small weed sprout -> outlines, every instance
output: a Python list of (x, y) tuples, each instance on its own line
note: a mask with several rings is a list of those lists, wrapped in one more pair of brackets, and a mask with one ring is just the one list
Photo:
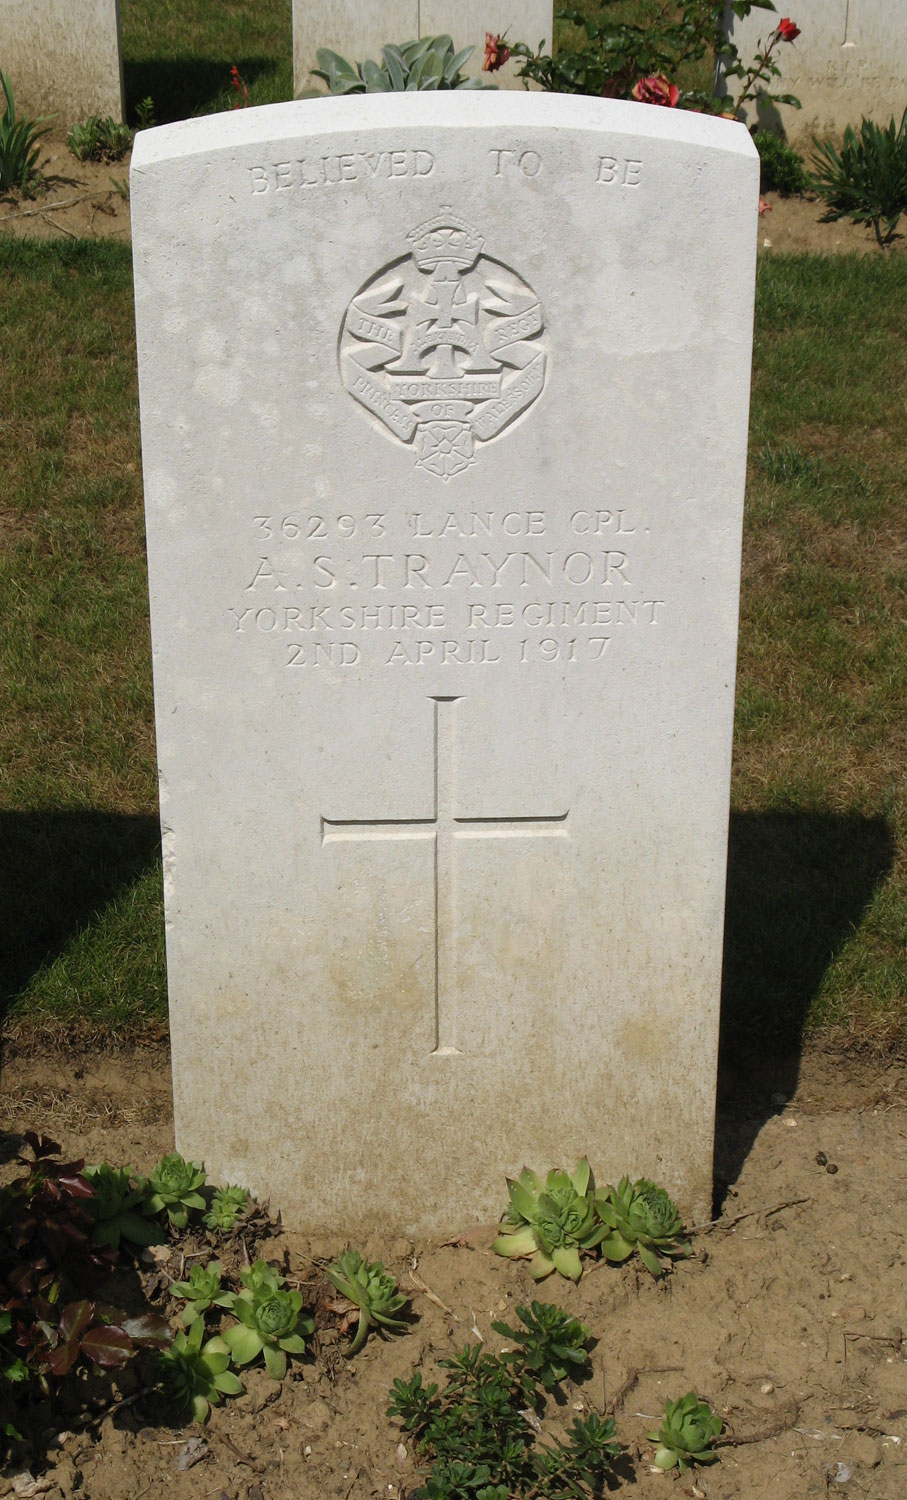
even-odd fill
[(382, 1263), (365, 1261), (357, 1251), (351, 1250), (342, 1255), (324, 1272), (334, 1287), (360, 1310), (357, 1331), (346, 1355), (351, 1358), (364, 1345), (370, 1327), (375, 1326), (379, 1330), (405, 1331), (406, 1321), (394, 1315), (407, 1305), (407, 1298), (399, 1292), (395, 1278), (386, 1272)]
[(590, 1336), (590, 1328), (553, 1305), (533, 1301), (530, 1308), (518, 1307), (517, 1314), (524, 1327), (518, 1331), (503, 1322), (492, 1322), (492, 1328), (516, 1345), (516, 1349), (502, 1355), (503, 1362), (518, 1364), (525, 1373), (549, 1392), (572, 1374), (581, 1374), (588, 1368), (589, 1358), (586, 1346)]
[(666, 1471), (676, 1465), (681, 1473), (696, 1463), (705, 1464), (716, 1461), (719, 1455), (709, 1446), (720, 1435), (723, 1424), (706, 1401), (701, 1401), (694, 1390), (679, 1400), (666, 1402), (663, 1425), (647, 1435), (658, 1445), (654, 1461), (656, 1468)]
[(131, 147), (133, 136), (128, 127), (109, 117), (90, 116), (86, 121), (72, 125), (66, 139), (66, 144), (71, 153), (80, 161), (112, 162), (120, 160)]
[(156, 122), (154, 100), (148, 95), (136, 105), (136, 130), (142, 130), (155, 127)]
[(546, 1500), (578, 1499), (599, 1493), (621, 1448), (614, 1440), (614, 1422), (593, 1415), (574, 1421), (566, 1441), (535, 1449), (534, 1431), (540, 1429), (539, 1414), (544, 1412), (546, 1392), (553, 1391), (567, 1374), (587, 1374), (590, 1360), (583, 1346), (589, 1332), (576, 1320), (553, 1305), (535, 1303), (517, 1310), (526, 1332), (494, 1325), (518, 1346), (499, 1357), (486, 1352), (481, 1345), (467, 1346), (453, 1358), (439, 1361), (448, 1374), (443, 1390), (433, 1383), (424, 1387), (418, 1371), (407, 1381), (394, 1381), (387, 1415), (397, 1419), (432, 1466), (423, 1485), (414, 1492), (414, 1500), (506, 1500), (515, 1495), (531, 1494)]

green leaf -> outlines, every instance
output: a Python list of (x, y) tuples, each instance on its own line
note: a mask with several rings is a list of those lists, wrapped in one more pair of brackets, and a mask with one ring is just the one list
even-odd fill
[(197, 1394), (192, 1398), (191, 1407), (193, 1420), (197, 1422), (202, 1423), (206, 1420), (209, 1409), (209, 1402), (204, 1396)]
[(616, 1230), (602, 1238), (601, 1247), (603, 1255), (610, 1261), (618, 1263), (625, 1261), (633, 1252), (634, 1246), (626, 1241)]
[(143, 1246), (148, 1246), (163, 1243), (164, 1237), (160, 1227), (136, 1213), (126, 1212), (118, 1221), (121, 1233), (134, 1243)]
[(646, 1246), (639, 1243), (638, 1248), (641, 1260), (647, 1269), (656, 1279), (660, 1279), (664, 1275), (665, 1269), (657, 1256)]
[(537, 1194), (533, 1194), (522, 1182), (508, 1180), (507, 1187), (511, 1203), (521, 1218), (531, 1222), (535, 1215), (537, 1208)]
[(512, 1234), (505, 1234), (497, 1238), (493, 1243), (492, 1248), (495, 1253), (508, 1258), (516, 1258), (532, 1254), (538, 1249), (534, 1231), (531, 1226)]
[(584, 1157), (579, 1162), (572, 1176), (571, 1181), (575, 1190), (580, 1197), (585, 1197), (588, 1189), (591, 1176), (591, 1169), (588, 1160)]
[(382, 57), (390, 79), (393, 90), (403, 91), (406, 83), (406, 70), (402, 54), (399, 48), (392, 44), (387, 44), (382, 49)]
[(316, 57), (320, 68), (329, 73), (331, 72), (340, 77), (350, 78), (358, 81), (358, 76), (355, 68), (349, 61), (330, 49), (323, 48), (316, 50)]
[(444, 69), (444, 76), (447, 82), (451, 83), (475, 50), (474, 46), (470, 45), (455, 53), (449, 60)]
[(303, 1354), (306, 1350), (306, 1346), (305, 1339), (297, 1334), (291, 1334), (279, 1340), (280, 1347), (289, 1353), (296, 1354)]
[(224, 1371), (214, 1377), (213, 1383), (218, 1391), (226, 1395), (239, 1395), (243, 1393), (244, 1388), (238, 1376), (230, 1371)]
[(539, 1248), (530, 1259), (530, 1271), (535, 1280), (542, 1280), (555, 1270), (554, 1262)]
[(247, 1364), (259, 1354), (264, 1346), (262, 1338), (255, 1330), (240, 1323), (232, 1326), (223, 1332), (222, 1336), (232, 1355), (234, 1363), (240, 1366)]
[(265, 1343), (264, 1348), (264, 1356), (267, 1373), (273, 1379), (279, 1381), (283, 1379), (286, 1373), (287, 1365), (286, 1355), (281, 1348), (275, 1348)]
[(582, 1267), (579, 1252), (575, 1246), (559, 1246), (552, 1249), (551, 1258), (557, 1270), (564, 1276), (576, 1282), (582, 1277)]

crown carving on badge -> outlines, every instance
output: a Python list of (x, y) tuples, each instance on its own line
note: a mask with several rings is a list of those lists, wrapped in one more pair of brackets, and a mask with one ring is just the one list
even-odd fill
[(480, 233), (448, 208), (443, 207), (438, 215), (413, 229), (407, 236), (407, 241), (412, 247), (413, 259), (421, 270), (432, 272), (442, 263), (451, 263), (464, 272), (473, 266), (484, 248), (484, 239)]

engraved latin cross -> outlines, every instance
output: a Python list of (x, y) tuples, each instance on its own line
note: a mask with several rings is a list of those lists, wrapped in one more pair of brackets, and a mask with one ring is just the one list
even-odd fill
[(457, 1055), (463, 1050), (456, 1045), (456, 1018), (453, 998), (456, 992), (456, 925), (457, 921), (455, 844), (461, 838), (486, 838), (569, 837), (567, 825), (568, 813), (510, 817), (465, 817), (456, 815), (456, 775), (455, 708), (458, 697), (433, 697), (434, 764), (434, 806), (432, 816), (421, 819), (382, 819), (370, 820), (321, 818), (322, 845), (338, 842), (395, 839), (433, 842), (434, 964), (435, 1055)]

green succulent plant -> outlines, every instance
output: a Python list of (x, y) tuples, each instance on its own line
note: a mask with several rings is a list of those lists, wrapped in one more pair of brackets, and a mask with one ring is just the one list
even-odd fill
[(237, 1294), (245, 1300), (254, 1300), (283, 1288), (285, 1284), (285, 1278), (273, 1267), (261, 1257), (240, 1271), (240, 1280), (245, 1290)]
[(363, 1259), (358, 1251), (352, 1250), (341, 1255), (326, 1271), (326, 1276), (340, 1293), (360, 1309), (356, 1334), (347, 1352), (347, 1357), (352, 1357), (364, 1345), (370, 1326), (377, 1326), (379, 1331), (386, 1329), (400, 1331), (405, 1329), (406, 1321), (393, 1315), (407, 1305), (408, 1299), (398, 1291), (396, 1279), (387, 1272), (381, 1262), (370, 1262)]
[(299, 1354), (305, 1352), (305, 1339), (314, 1332), (314, 1321), (301, 1311), (302, 1293), (268, 1286), (262, 1288), (257, 1296), (247, 1289), (232, 1298), (231, 1311), (239, 1321), (224, 1331), (223, 1339), (238, 1367), (247, 1364), (263, 1352), (267, 1372), (272, 1379), (282, 1380), (286, 1373), (288, 1353)]
[(229, 1368), (231, 1357), (230, 1350), (223, 1339), (215, 1337), (202, 1344), (204, 1320), (199, 1317), (186, 1332), (178, 1331), (169, 1349), (158, 1355), (162, 1387), (166, 1395), (181, 1408), (190, 1408), (194, 1421), (203, 1422), (207, 1416), (210, 1405), (219, 1404), (222, 1395), (238, 1395), (244, 1391), (239, 1379)]
[(95, 1194), (87, 1203), (88, 1211), (96, 1221), (92, 1233), (92, 1243), (99, 1246), (108, 1245), (118, 1248), (122, 1237), (141, 1247), (161, 1243), (164, 1237), (159, 1225), (145, 1217), (147, 1206), (147, 1182), (136, 1177), (131, 1168), (112, 1168), (107, 1162), (84, 1168), (84, 1174)]
[(719, 1457), (710, 1445), (720, 1435), (723, 1424), (706, 1401), (700, 1401), (696, 1392), (692, 1391), (676, 1402), (666, 1401), (664, 1421), (659, 1429), (648, 1434), (649, 1439), (658, 1444), (654, 1462), (657, 1469), (666, 1470), (677, 1466), (681, 1474), (695, 1463), (704, 1464), (714, 1462)]
[(501, 1220), (509, 1231), (493, 1242), (494, 1252), (507, 1257), (529, 1257), (532, 1276), (538, 1281), (555, 1271), (577, 1282), (582, 1275), (581, 1252), (596, 1247), (608, 1231), (597, 1219), (593, 1197), (594, 1185), (588, 1161), (583, 1157), (572, 1174), (557, 1170), (549, 1171), (544, 1182), (530, 1169), (524, 1168), (517, 1181), (508, 1180), (509, 1206)]
[(166, 1209), (170, 1222), (175, 1228), (182, 1229), (186, 1227), (190, 1209), (203, 1210), (206, 1205), (198, 1190), (206, 1181), (205, 1169), (199, 1163), (187, 1163), (180, 1153), (174, 1152), (165, 1156), (151, 1174), (149, 1180), (151, 1195), (148, 1200), (148, 1207), (154, 1214)]
[(209, 1211), (204, 1215), (203, 1221), (208, 1229), (224, 1235), (231, 1233), (248, 1207), (250, 1195), (246, 1189), (237, 1185), (228, 1185), (215, 1191)]
[(589, 1368), (589, 1357), (586, 1346), (590, 1336), (590, 1329), (578, 1320), (555, 1306), (533, 1301), (530, 1308), (518, 1307), (517, 1314), (524, 1328), (517, 1331), (504, 1322), (492, 1321), (492, 1328), (515, 1344), (518, 1348), (501, 1357), (505, 1363), (518, 1363), (527, 1371), (531, 1378), (546, 1390), (551, 1391), (569, 1375), (575, 1377)]
[(596, 1208), (606, 1231), (600, 1243), (602, 1252), (609, 1261), (621, 1263), (637, 1250), (644, 1265), (655, 1278), (660, 1277), (669, 1267), (670, 1259), (690, 1254), (690, 1243), (682, 1238), (683, 1225), (676, 1206), (666, 1191), (647, 1179), (642, 1178), (633, 1183), (625, 1175), (616, 1186), (596, 1194)]
[(331, 95), (382, 92), (496, 88), (494, 84), (483, 83), (482, 79), (464, 77), (460, 71), (475, 49), (472, 45), (455, 52), (451, 36), (436, 35), (398, 45), (388, 44), (383, 47), (381, 64), (371, 59), (354, 64), (329, 49), (319, 49), (316, 54), (319, 67), (312, 72), (327, 84)]
[(216, 1259), (205, 1266), (195, 1265), (190, 1268), (188, 1282), (172, 1282), (169, 1289), (172, 1295), (188, 1299), (182, 1314), (182, 1321), (187, 1327), (202, 1317), (212, 1305), (224, 1308), (233, 1307), (233, 1295), (221, 1287), (222, 1266)]

